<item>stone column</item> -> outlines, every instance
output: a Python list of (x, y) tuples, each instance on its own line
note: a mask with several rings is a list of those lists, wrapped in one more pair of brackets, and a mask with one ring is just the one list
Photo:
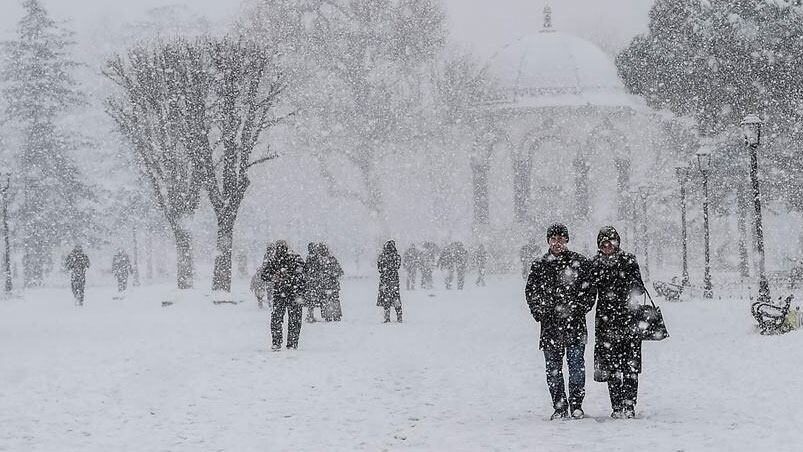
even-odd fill
[(531, 175), (532, 159), (528, 153), (521, 155), (514, 155), (513, 169), (514, 199), (514, 218), (516, 223), (525, 224), (529, 222), (529, 208), (531, 187), (530, 180)]
[(488, 177), (490, 169), (490, 163), (485, 159), (472, 159), (471, 165), (473, 177), (472, 183), (473, 191), (474, 215), (474, 222), (475, 226), (486, 225), (489, 223), (489, 188)]
[(580, 220), (584, 220), (588, 218), (590, 209), (589, 200), (588, 174), (590, 170), (590, 166), (587, 160), (579, 154), (573, 163), (575, 175), (575, 217)]
[(630, 211), (632, 207), (630, 198), (628, 194), (630, 186), (630, 182), (631, 162), (629, 158), (616, 158), (614, 161), (617, 173), (617, 188), (618, 210), (618, 220), (626, 220), (631, 218), (631, 213)]

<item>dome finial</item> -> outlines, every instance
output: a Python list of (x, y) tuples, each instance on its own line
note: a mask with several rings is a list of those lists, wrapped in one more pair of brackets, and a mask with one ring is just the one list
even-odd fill
[(552, 9), (550, 5), (548, 0), (544, 2), (546, 3), (543, 11), (544, 27), (544, 31), (552, 31)]

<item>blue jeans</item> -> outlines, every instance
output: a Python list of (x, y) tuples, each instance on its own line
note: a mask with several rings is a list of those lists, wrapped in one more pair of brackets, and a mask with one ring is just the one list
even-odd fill
[[(585, 394), (585, 363), (584, 358), (585, 344), (577, 344), (564, 347), (550, 347), (543, 350), (545, 358), (547, 382), (555, 410), (574, 410), (581, 407)], [(562, 368), (563, 368), (563, 355), (565, 354), (569, 372), (569, 387), (568, 408)]]

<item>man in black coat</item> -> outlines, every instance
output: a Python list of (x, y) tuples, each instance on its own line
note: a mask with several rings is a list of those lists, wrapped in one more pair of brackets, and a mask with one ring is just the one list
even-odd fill
[(454, 261), (457, 277), (457, 290), (463, 290), (464, 288), (466, 272), (468, 267), (468, 262), (469, 258), (468, 253), (463, 243), (458, 241), (454, 243), (453, 248)]
[(125, 251), (121, 249), (119, 249), (113, 258), (112, 265), (112, 271), (118, 283), (118, 292), (122, 293), (126, 290), (128, 278), (133, 271), (129, 257)]
[[(587, 340), (586, 313), (591, 310), (593, 301), (587, 294), (585, 280), (589, 261), (582, 255), (567, 249), (569, 234), (566, 225), (556, 223), (547, 229), (549, 249), (546, 254), (532, 263), (525, 291), (527, 303), (534, 319), (541, 324), (540, 347), (544, 353), (547, 381), (555, 411), (550, 419), (572, 417), (578, 419), (583, 417), (582, 403), (585, 395), (585, 370), (584, 353)], [(569, 368), (568, 404), (562, 370), (564, 354)]]
[(71, 281), (71, 287), (75, 300), (75, 304), (79, 306), (83, 306), (86, 280), (86, 272), (90, 265), (90, 261), (88, 257), (83, 251), (81, 245), (76, 245), (70, 254), (65, 258), (65, 268), (70, 271)]
[(610, 417), (617, 418), (635, 418), (635, 407), (637, 399), (638, 375), (641, 371), (641, 340), (634, 330), (634, 310), (630, 309), (632, 297), (644, 294), (646, 291), (635, 256), (620, 249), (620, 235), (611, 225), (600, 229), (597, 240), (599, 252), (590, 262), (589, 292), (597, 304), (596, 315), (594, 361), (595, 367), (594, 380), (601, 382), (607, 382), (613, 411)]
[(390, 323), (390, 308), (393, 307), (396, 312), (397, 322), (402, 323), (402, 307), (400, 295), (400, 287), (399, 270), (401, 266), (401, 258), (398, 253), (395, 244), (394, 240), (390, 240), (385, 243), (382, 251), (377, 260), (377, 266), (379, 274), (379, 285), (377, 301), (377, 306), (382, 307), (384, 311), (384, 323)]
[(403, 261), (403, 266), (407, 274), (406, 285), (406, 290), (415, 290), (415, 282), (417, 275), (418, 268), (421, 266), (421, 254), (413, 242), (404, 253), (402, 263)]
[(303, 311), (303, 297), (305, 288), (304, 271), (304, 262), (302, 258), (289, 250), (286, 241), (277, 241), (274, 256), (267, 264), (263, 273), (263, 280), (273, 282), (273, 296), (274, 302), (271, 317), (272, 350), (277, 351), (281, 350), (283, 332), (281, 328), (286, 310), (288, 318), (287, 349), (297, 349), (300, 335)]

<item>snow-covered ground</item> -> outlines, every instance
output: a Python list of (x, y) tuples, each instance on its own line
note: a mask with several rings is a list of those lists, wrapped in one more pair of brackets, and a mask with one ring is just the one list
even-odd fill
[[(383, 325), (375, 300), (375, 280), (345, 280), (343, 294), (344, 321), (339, 324), (304, 324), (299, 351), (268, 352), (267, 315), (239, 288), (248, 302), (237, 305), (214, 305), (201, 290), (177, 296), (167, 285), (136, 289), (123, 300), (112, 300), (113, 288), (91, 287), (84, 308), (74, 308), (68, 289), (28, 291), (24, 300), (0, 301), (0, 451), (111, 451), (454, 450), (779, 451), (803, 451), (803, 331), (776, 337), (756, 335), (746, 302), (724, 301), (662, 304), (672, 338), (645, 346), (637, 420), (611, 420), (606, 385), (587, 380), (586, 420), (548, 422), (551, 411), (541, 352), (537, 348), (538, 329), (523, 304), (522, 281), (512, 278), (490, 279), (488, 287), (463, 291), (404, 292), (405, 324)], [(174, 306), (162, 307), (161, 301), (176, 297)], [(592, 346), (587, 347), (587, 368), (591, 368)]]

